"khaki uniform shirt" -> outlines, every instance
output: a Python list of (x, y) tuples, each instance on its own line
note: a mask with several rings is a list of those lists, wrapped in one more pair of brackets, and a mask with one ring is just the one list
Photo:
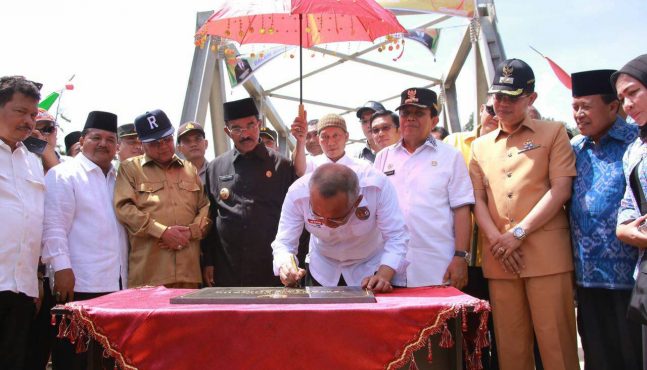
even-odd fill
[[(147, 155), (141, 155), (122, 162), (119, 169), (115, 189), (114, 199), (117, 217), (127, 228), (130, 242), (128, 287), (147, 285), (161, 285), (175, 283), (201, 283), (199, 239), (202, 239), (210, 222), (208, 216), (209, 202), (195, 168), (191, 163), (175, 156), (167, 169), (162, 168)], [(160, 248), (161, 236), (168, 226), (175, 225), (188, 226), (191, 230), (191, 242), (181, 250)]]
[[(511, 135), (498, 129), (475, 140), (472, 147), (472, 157), (469, 168), (474, 190), (486, 190), (490, 216), (501, 233), (513, 228), (527, 215), (550, 188), (550, 179), (567, 176), (572, 177), (576, 175), (574, 155), (565, 129), (560, 123), (536, 120), (526, 117), (519, 128)], [(521, 272), (521, 277), (541, 276), (565, 272), (573, 270), (572, 253), (570, 244), (569, 225), (565, 212), (562, 208), (554, 217), (524, 239), (520, 247), (526, 267)], [(489, 241), (484, 237), (483, 250), (483, 270), (486, 278), (515, 278), (514, 274), (504, 272), (501, 265), (491, 254)]]

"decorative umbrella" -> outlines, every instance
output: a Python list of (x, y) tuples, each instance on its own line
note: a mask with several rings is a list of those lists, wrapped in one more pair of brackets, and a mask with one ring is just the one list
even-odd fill
[(373, 41), (379, 37), (391, 34), (407, 32), (392, 13), (379, 5), (373, 0), (220, 0), (214, 13), (201, 27), (196, 34), (197, 43), (205, 43), (207, 35), (219, 36), (242, 44), (253, 43), (268, 43), (300, 46), (300, 61), (299, 65), (300, 79), (300, 116), (303, 109), (302, 100), (302, 49), (311, 47), (318, 44), (347, 41)]

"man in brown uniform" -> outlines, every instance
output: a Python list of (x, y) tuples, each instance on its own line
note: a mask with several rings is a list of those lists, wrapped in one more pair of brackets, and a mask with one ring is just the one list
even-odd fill
[(569, 226), (563, 205), (570, 198), (572, 178), (576, 175), (575, 160), (565, 129), (560, 123), (535, 120), (528, 117), (527, 110), (538, 96), (534, 91), (534, 73), (524, 61), (513, 59), (502, 62), (497, 68), (490, 94), (494, 94), (494, 109), (499, 120), (499, 128), (473, 141), (470, 171), (475, 193), (475, 217), (485, 238), (482, 252), (484, 276), (488, 279), (501, 370), (534, 370), (533, 351), (533, 327), (536, 334), (543, 363), (546, 369), (579, 369), (578, 363), (573, 298), (573, 265), (570, 247)]
[(201, 281), (199, 240), (204, 237), (209, 221), (208, 216), (209, 202), (195, 168), (190, 162), (180, 159), (175, 153), (173, 136), (174, 130), (167, 116), (159, 109), (139, 116), (135, 121), (135, 127), (138, 135), (143, 144), (145, 154), (121, 163), (117, 179), (114, 198), (117, 217), (127, 228), (130, 243), (128, 287), (147, 285), (161, 285), (174, 288), (197, 288)]

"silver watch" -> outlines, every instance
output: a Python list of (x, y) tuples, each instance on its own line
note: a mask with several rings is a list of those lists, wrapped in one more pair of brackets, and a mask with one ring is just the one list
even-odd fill
[(520, 226), (516, 226), (512, 231), (513, 236), (518, 240), (523, 240), (527, 235), (524, 229)]
[(471, 256), (470, 252), (466, 251), (455, 251), (454, 254), (455, 257), (461, 257), (465, 259), (468, 264), (469, 264)]

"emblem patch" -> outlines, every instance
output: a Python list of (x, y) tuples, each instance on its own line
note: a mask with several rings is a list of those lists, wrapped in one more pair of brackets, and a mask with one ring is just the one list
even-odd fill
[(230, 197), (230, 193), (229, 189), (225, 188), (222, 188), (219, 193), (220, 197), (222, 200), (226, 200)]
[(267, 178), (271, 178), (273, 174), (272, 172), (268, 170), (265, 174)]
[(355, 212), (356, 217), (361, 220), (367, 220), (370, 216), (370, 212), (368, 208), (366, 207), (358, 207)]
[(502, 75), (500, 78), (499, 83), (508, 84), (512, 84), (514, 83), (514, 79), (512, 76), (513, 70), (514, 70), (512, 66), (504, 66), (502, 70)]
[(419, 99), (416, 96), (417, 92), (415, 89), (411, 89), (407, 91), (407, 97), (408, 97), (404, 102), (404, 104), (407, 104), (418, 103)]
[(531, 140), (533, 139), (527, 139), (524, 143), (522, 149), (517, 153), (521, 153), (529, 151), (540, 147), (542, 145), (537, 145)]

